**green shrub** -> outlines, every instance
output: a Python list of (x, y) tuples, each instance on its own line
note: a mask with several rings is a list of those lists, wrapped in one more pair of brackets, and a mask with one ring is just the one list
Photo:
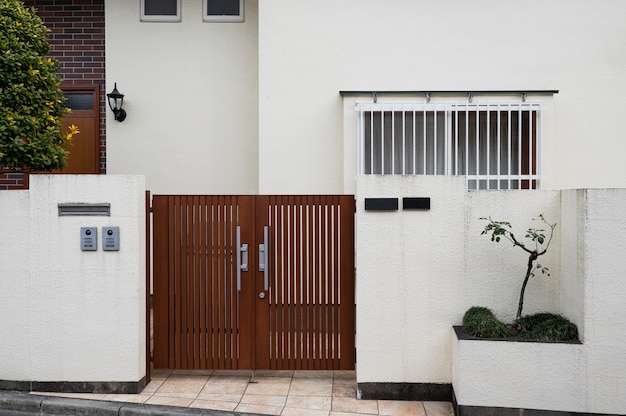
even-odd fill
[(32, 8), (26, 8), (20, 0), (0, 0), (0, 168), (7, 168), (17, 171), (49, 171), (63, 168), (66, 163), (67, 153), (66, 146), (72, 134), (61, 133), (61, 120), (66, 113), (63, 93), (59, 86), (61, 81), (57, 73), (59, 66), (58, 61), (46, 57), (50, 47), (47, 41), (48, 30)]
[(465, 314), (463, 318), (463, 327), (470, 335), (481, 338), (496, 338), (507, 337), (509, 333), (507, 326), (496, 318), (488, 308), (473, 306)]
[(521, 330), (517, 336), (526, 339), (532, 339), (544, 341), (569, 341), (578, 339), (578, 333), (576, 325), (565, 318), (557, 314), (547, 313), (538, 313), (532, 315), (524, 316), (520, 321)]

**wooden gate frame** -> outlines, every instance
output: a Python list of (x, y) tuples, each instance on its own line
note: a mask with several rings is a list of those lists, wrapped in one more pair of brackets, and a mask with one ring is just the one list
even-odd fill
[[(355, 360), (354, 227), (355, 197), (346, 195), (322, 196), (198, 196), (165, 195), (153, 197), (154, 285), (154, 368), (191, 369), (354, 369)], [(241, 243), (247, 242), (248, 272), (242, 274), (241, 291), (235, 293), (233, 302), (239, 302), (235, 316), (222, 316), (216, 328), (214, 316), (220, 312), (210, 312), (205, 306), (204, 292), (214, 298), (214, 289), (208, 292), (208, 278), (215, 285), (215, 270), (208, 270), (206, 253), (217, 255), (226, 273), (219, 290), (232, 294), (237, 279), (232, 273), (236, 245), (232, 226), (240, 225)], [(229, 228), (222, 241), (210, 243), (195, 227), (204, 230), (222, 226), (220, 222), (207, 223), (207, 207), (226, 207), (233, 211), (224, 215)], [(270, 230), (267, 244), (274, 252), (269, 263), (271, 281), (269, 290), (265, 290), (264, 273), (260, 271), (258, 245), (264, 242), (264, 226)], [(217, 299), (220, 307), (232, 308), (229, 299)], [(184, 292), (195, 306), (183, 303), (182, 298), (175, 297)], [(183, 228), (188, 232), (182, 237), (172, 238), (176, 231)], [(239, 327), (228, 329), (236, 319)], [(189, 290), (200, 287), (200, 294)], [(247, 345), (255, 345), (249, 351), (245, 350)], [(227, 354), (236, 351), (232, 357)]]

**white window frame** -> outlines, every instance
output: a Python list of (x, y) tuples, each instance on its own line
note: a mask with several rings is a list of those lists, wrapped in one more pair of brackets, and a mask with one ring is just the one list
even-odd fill
[(141, 13), (140, 17), (140, 21), (145, 22), (181, 22), (181, 0), (176, 0), (177, 6), (177, 11), (176, 15), (145, 15), (145, 0), (140, 0)]
[[(357, 163), (359, 175), (461, 175), (466, 177), (469, 189), (523, 189), (522, 184), (528, 184), (533, 189), (541, 189), (541, 168), (542, 118), (543, 106), (541, 101), (487, 101), (478, 103), (460, 102), (441, 102), (437, 103), (419, 102), (397, 102), (377, 103), (365, 102), (357, 103), (358, 121), (357, 129), (358, 135)], [(499, 120), (501, 114), (519, 113), (519, 121), (523, 112), (529, 113), (528, 124), (523, 124), (534, 137), (528, 143), (528, 165), (533, 172), (522, 173), (522, 162), (527, 161), (521, 159), (522, 147), (521, 142), (515, 152), (517, 159), (517, 171), (511, 171), (511, 150), (508, 156), (508, 173), (502, 173), (499, 159), (494, 173), (491, 169), (489, 161), (491, 153), (489, 146), (489, 131), (482, 138), (487, 140), (486, 149), (474, 144), (476, 156), (471, 164), (467, 158), (469, 146), (467, 128), (465, 136), (460, 136), (458, 129), (458, 116), (464, 112), (468, 121), (467, 113), (485, 112), (488, 125), (490, 113), (497, 112)], [(394, 132), (394, 121), (391, 126), (387, 126), (388, 135), (384, 133), (384, 122), (381, 118), (381, 142), (391, 142), (390, 153), (391, 165), (385, 165), (385, 144), (380, 144), (382, 153), (376, 157), (370, 149), (370, 167), (366, 167), (366, 130), (370, 131), (371, 143), (369, 148), (373, 149), (375, 142), (373, 138), (373, 113), (391, 113), (392, 121), (395, 113), (401, 113), (403, 126), (405, 112), (415, 114), (422, 113), (439, 114), (445, 119), (439, 126), (434, 119), (434, 137), (428, 136), (429, 143), (440, 143), (434, 145), (433, 154), (426, 154), (426, 147), (420, 156), (420, 162), (423, 155), (422, 171), (416, 168), (416, 142), (409, 146), (411, 138), (403, 132)], [(459, 140), (465, 140), (465, 172), (458, 169), (458, 155), (463, 145)], [(413, 167), (405, 166), (404, 158), (413, 148)], [(486, 172), (479, 173), (479, 165), (481, 158), (486, 158)], [(431, 171), (426, 172), (426, 158), (433, 158)], [(517, 124), (519, 130), (518, 137), (522, 137), (522, 125), (520, 120)], [(420, 124), (419, 129), (424, 129), (423, 137), (427, 137), (425, 124)], [(371, 114), (370, 119), (371, 126), (365, 122), (366, 114)], [(497, 154), (500, 154), (500, 142), (498, 137), (497, 142)], [(382, 165), (374, 164), (374, 158), (379, 159)], [(509, 126), (508, 139), (510, 148), (511, 132)], [(443, 165), (437, 165), (437, 160), (442, 159)], [(438, 158), (437, 152), (438, 147), (442, 152)], [(497, 125), (500, 131), (500, 121), (494, 121)], [(401, 162), (395, 163), (398, 154)], [(501, 139), (506, 140), (508, 135), (504, 134)], [(533, 122), (531, 114), (535, 114), (536, 118)], [(437, 130), (443, 137), (438, 138)], [(476, 172), (468, 172), (471, 167)], [(426, 146), (426, 140), (421, 141)], [(490, 185), (493, 181), (497, 185)], [(452, 123), (455, 116), (456, 122)]]
[(236, 16), (232, 16), (222, 15), (218, 16), (212, 15), (208, 15), (208, 0), (202, 0), (203, 6), (203, 22), (222, 23), (239, 23), (244, 22), (244, 0), (239, 0), (239, 7), (240, 13)]

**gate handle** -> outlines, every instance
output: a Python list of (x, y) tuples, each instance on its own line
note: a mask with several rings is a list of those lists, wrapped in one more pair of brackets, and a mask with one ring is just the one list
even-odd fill
[(241, 271), (248, 271), (248, 244), (241, 244), (241, 233), (240, 226), (236, 226), (236, 259), (237, 281), (237, 291), (241, 291)]
[(269, 290), (269, 243), (269, 227), (264, 225), (264, 243), (259, 245), (259, 271), (264, 271), (264, 291)]

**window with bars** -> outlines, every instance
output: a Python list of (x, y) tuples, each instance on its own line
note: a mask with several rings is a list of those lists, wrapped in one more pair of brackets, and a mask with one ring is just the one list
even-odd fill
[(204, 10), (203, 15), (203, 20), (206, 22), (244, 22), (244, 13), (243, 0), (203, 0), (203, 6)]
[(180, 0), (141, 0), (141, 21), (172, 22), (179, 22), (181, 19), (180, 4)]
[(462, 175), (467, 177), (468, 189), (537, 189), (540, 185), (540, 158), (541, 102), (503, 102), (463, 103), (357, 103), (359, 140), (359, 174), (434, 175)]

